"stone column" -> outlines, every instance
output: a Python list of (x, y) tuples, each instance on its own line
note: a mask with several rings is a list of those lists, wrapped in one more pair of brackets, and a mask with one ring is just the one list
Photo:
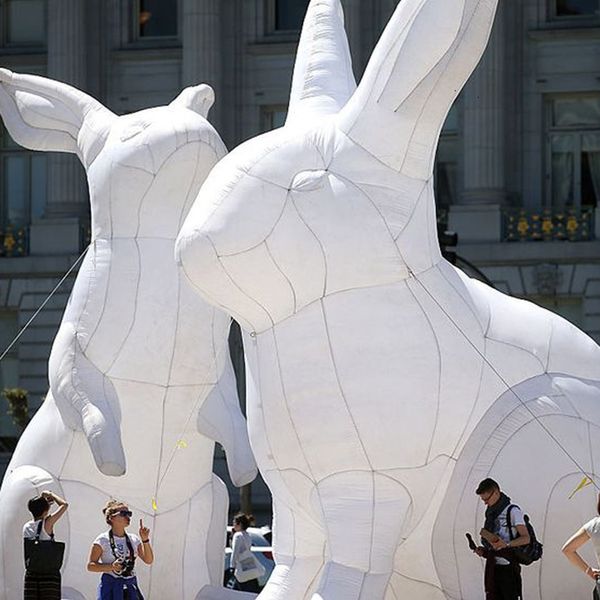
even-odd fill
[[(48, 77), (67, 83), (79, 89), (86, 90), (86, 56), (85, 11), (86, 0), (50, 0), (48, 4)], [(48, 155), (48, 199), (46, 216), (50, 218), (59, 218), (70, 217), (85, 218), (89, 213), (85, 173), (76, 155), (58, 154), (53, 153)]]
[(462, 134), (463, 180), (458, 204), (451, 207), (450, 227), (458, 231), (461, 241), (499, 241), (501, 234), (501, 208), (507, 196), (505, 169), (505, 40), (504, 11), (500, 6), (488, 46), (479, 65), (468, 82), (463, 92), (463, 123)]
[(183, 12), (182, 18), (183, 26), (183, 50), (182, 83), (184, 87), (207, 82), (215, 91), (216, 101), (210, 113), (210, 121), (218, 127), (220, 97), (223, 93), (221, 71), (221, 4), (222, 0), (182, 0)]

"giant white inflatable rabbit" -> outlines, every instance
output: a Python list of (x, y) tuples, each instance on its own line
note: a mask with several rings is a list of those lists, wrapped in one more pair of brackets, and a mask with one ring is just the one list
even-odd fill
[[(494, 19), (497, 0), (401, 0), (381, 39), (355, 92), (339, 0), (311, 0), (303, 30), (285, 127), (246, 142), (223, 159), (207, 178), (178, 238), (176, 251), (183, 270), (206, 300), (232, 314), (243, 326), (246, 355), (250, 438), (260, 469), (274, 496), (277, 568), (260, 600), (479, 599), (482, 595), (481, 562), (463, 545), (465, 522), (473, 534), (482, 526), (474, 492), (477, 477), (498, 472), (517, 496), (527, 484), (540, 485), (542, 495), (529, 506), (532, 493), (521, 493), (526, 510), (550, 523), (543, 497), (566, 472), (573, 478), (580, 465), (589, 468), (600, 451), (580, 435), (599, 420), (600, 349), (592, 340), (562, 319), (527, 302), (509, 298), (468, 277), (441, 258), (438, 247), (433, 186), (433, 164), (439, 133), (448, 111), (484, 51)], [(553, 516), (568, 517), (567, 495), (555, 498)], [(542, 453), (529, 451), (536, 444), (563, 459), (546, 465)], [(540, 425), (547, 416), (556, 430), (555, 440)], [(522, 423), (529, 423), (529, 438), (515, 435)], [(559, 579), (562, 570), (554, 567), (548, 577)], [(481, 460), (488, 438), (494, 448)]]
[(151, 569), (137, 569), (147, 598), (192, 600), (221, 594), (224, 537), (228, 499), (225, 486), (212, 472), (215, 439), (225, 446), (232, 480), (239, 485), (250, 482), (257, 474), (237, 396), (227, 345), (229, 317), (203, 302), (181, 278), (173, 257), (174, 240), (194, 197), (211, 168), (227, 152), (218, 135), (205, 118), (213, 101), (213, 92), (206, 84), (185, 89), (171, 104), (119, 117), (82, 92), (56, 81), (0, 70), (0, 113), (13, 139), (31, 149), (76, 152), (87, 171), (92, 215), (92, 238), (52, 349), (49, 366), (50, 392), (18, 443), (0, 492), (0, 597), (20, 598), (23, 572), (21, 526), (28, 519), (25, 501), (43, 489), (54, 489), (70, 501), (69, 511), (59, 524), (57, 538), (67, 541), (63, 576), (63, 598), (94, 598), (99, 576), (85, 571), (92, 540), (106, 527), (100, 509), (109, 497), (123, 499), (151, 530), (156, 560)]

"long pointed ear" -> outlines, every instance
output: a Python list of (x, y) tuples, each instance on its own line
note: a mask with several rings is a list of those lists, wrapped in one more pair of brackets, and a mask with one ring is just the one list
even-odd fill
[(38, 76), (16, 74), (4, 69), (0, 69), (0, 113), (10, 134), (16, 142), (30, 149), (68, 152), (77, 154), (86, 168), (94, 160), (104, 145), (112, 123), (116, 116), (101, 104), (86, 94), (66, 84)]
[(373, 54), (357, 91), (338, 116), (338, 126), (353, 140), (389, 166), (410, 176), (425, 179), (431, 176), (436, 147), (442, 125), (453, 102), (480, 60), (490, 35), (498, 0), (402, 0), (394, 13)]
[(170, 104), (170, 106), (179, 106), (187, 108), (199, 114), (205, 118), (207, 118), (210, 109), (214, 103), (215, 99), (215, 94), (211, 86), (204, 84), (184, 89)]
[(338, 113), (352, 95), (356, 88), (347, 36), (345, 31), (343, 11), (339, 0), (312, 0), (309, 5), (303, 26), (296, 59), (286, 126), (298, 123), (305, 123), (315, 117)]

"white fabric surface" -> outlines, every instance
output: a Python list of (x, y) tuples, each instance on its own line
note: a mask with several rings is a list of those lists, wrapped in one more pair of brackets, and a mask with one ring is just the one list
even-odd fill
[(81, 266), (51, 354), (49, 366), (50, 393), (21, 438), (0, 491), (0, 597), (17, 598), (22, 594), (23, 558), (12, 543), (26, 517), (26, 500), (47, 488), (71, 501), (68, 512), (56, 525), (56, 537), (67, 544), (63, 574), (63, 594), (68, 598), (94, 598), (98, 577), (85, 571), (92, 542), (105, 525), (100, 509), (111, 496), (124, 501), (150, 528), (156, 560), (152, 567), (139, 566), (140, 585), (149, 600), (171, 598), (195, 600), (203, 587), (222, 583), (224, 540), (228, 501), (225, 486), (212, 472), (215, 439), (225, 446), (232, 480), (239, 485), (253, 480), (256, 470), (239, 406), (227, 342), (230, 318), (203, 302), (183, 280), (173, 259), (175, 236), (197, 192), (213, 165), (225, 154), (224, 144), (205, 118), (213, 100), (213, 90), (204, 85), (186, 89), (171, 104), (118, 117), (86, 94), (59, 82), (0, 69), (0, 113), (13, 139), (31, 149), (75, 152), (87, 171), (92, 215), (92, 242)]
[[(204, 299), (234, 316), (243, 326), (247, 365), (248, 417), (251, 441), (260, 470), (274, 497), (276, 570), (260, 600), (438, 600), (444, 598), (481, 599), (482, 589), (481, 561), (469, 552), (463, 533), (482, 527), (475, 492), (478, 481), (491, 474), (527, 508), (545, 543), (561, 534), (574, 506), (564, 488), (579, 469), (541, 426), (546, 425), (584, 469), (599, 463), (597, 436), (583, 435), (598, 422), (600, 350), (592, 340), (562, 319), (530, 303), (508, 297), (468, 278), (441, 258), (437, 239), (432, 167), (439, 135), (447, 112), (484, 52), (494, 18), (497, 0), (402, 0), (385, 30), (354, 93), (339, 0), (311, 0), (298, 50), (288, 118), (284, 127), (246, 142), (230, 153), (211, 171), (179, 234), (176, 250), (182, 268)], [(568, 577), (570, 591), (554, 596), (558, 575), (569, 568), (550, 555), (527, 571), (525, 598), (583, 596), (583, 581)]]

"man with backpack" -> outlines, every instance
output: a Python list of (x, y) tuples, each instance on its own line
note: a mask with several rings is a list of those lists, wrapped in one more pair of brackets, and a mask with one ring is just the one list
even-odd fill
[(486, 600), (522, 600), (521, 568), (514, 549), (529, 546), (531, 539), (526, 520), (520, 507), (512, 503), (510, 498), (500, 490), (498, 483), (490, 478), (486, 478), (477, 486), (476, 493), (486, 506), (484, 527), (481, 532), (482, 538), (482, 546), (476, 547), (474, 551), (477, 555), (486, 557), (485, 577), (484, 581)]

